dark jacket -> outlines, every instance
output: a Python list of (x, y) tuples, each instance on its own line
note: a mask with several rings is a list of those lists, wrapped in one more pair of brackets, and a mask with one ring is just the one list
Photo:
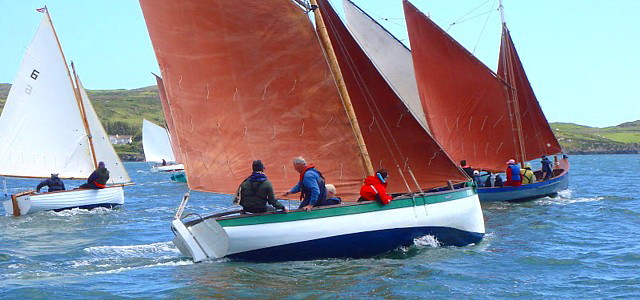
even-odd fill
[(110, 177), (109, 174), (110, 174), (107, 168), (99, 168), (92, 172), (92, 173), (87, 180), (87, 183), (95, 183), (102, 186), (106, 185), (107, 182)]
[(253, 174), (242, 182), (239, 188), (238, 195), (240, 199), (239, 203), (243, 208), (244, 211), (254, 213), (262, 213), (267, 211), (267, 203), (279, 210), (283, 210), (284, 206), (277, 201), (274, 193), (272, 184), (263, 173), (255, 172)]
[(545, 158), (541, 160), (542, 170), (542, 172), (547, 172), (552, 173), (552, 161), (545, 157)]
[(48, 192), (59, 191), (65, 190), (65, 186), (61, 179), (57, 177), (53, 177), (44, 180), (40, 182), (36, 188), (37, 192), (40, 192), (40, 189), (45, 186), (48, 186)]
[(463, 171), (471, 178), (473, 178), (474, 169), (470, 166), (465, 166), (461, 168), (463, 169)]
[(386, 205), (390, 203), (393, 197), (386, 193), (387, 183), (383, 183), (380, 179), (374, 176), (369, 176), (365, 179), (364, 184), (361, 188), (360, 192), (360, 196), (366, 200), (373, 201), (377, 200), (376, 194), (378, 195), (381, 202)]

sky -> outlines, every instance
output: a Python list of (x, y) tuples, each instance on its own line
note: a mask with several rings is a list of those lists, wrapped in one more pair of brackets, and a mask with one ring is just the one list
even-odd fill
[[(605, 1), (601, 0), (538, 0), (534, 1), (504, 0), (505, 15), (512, 37), (541, 106), (550, 122), (568, 122), (597, 127), (605, 127), (640, 119), (640, 97), (637, 92), (640, 78), (640, 21), (638, 16), (640, 1), (634, 0)], [(9, 83), (13, 81), (25, 50), (28, 46), (43, 15), (34, 10), (47, 4), (67, 59), (73, 61), (86, 89), (132, 89), (156, 84), (151, 72), (160, 73), (139, 4), (134, 0), (50, 0), (46, 2), (30, 0), (0, 0), (0, 83)], [(412, 0), (414, 4), (489, 67), (496, 70), (500, 40), (500, 20), (497, 0)], [(401, 0), (355, 0), (356, 3), (400, 39), (408, 44), (402, 9)], [(341, 0), (331, 0), (337, 10), (341, 12)]]

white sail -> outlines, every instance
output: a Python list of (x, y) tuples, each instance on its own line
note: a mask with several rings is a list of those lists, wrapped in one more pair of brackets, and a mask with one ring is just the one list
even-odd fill
[(9, 94), (0, 121), (0, 175), (24, 177), (49, 177), (51, 173), (59, 173), (61, 178), (87, 178), (94, 169), (87, 136), (75, 95), (71, 76), (57, 39), (49, 16), (46, 12), (37, 31), (26, 52)]
[(110, 172), (110, 178), (108, 181), (109, 184), (129, 183), (131, 180), (123, 164), (111, 144), (107, 134), (102, 125), (82, 84), (79, 78), (77, 78), (77, 82), (84, 108), (90, 132), (92, 136), (92, 141), (97, 161), (103, 161)]
[(166, 129), (155, 124), (143, 118), (142, 135), (142, 143), (146, 161), (151, 162), (161, 162), (163, 159), (168, 162), (175, 162), (175, 158), (171, 146), (169, 134)]
[(415, 78), (412, 59), (410, 50), (390, 33), (361, 10), (348, 0), (343, 0), (343, 5), (345, 13), (347, 26), (353, 37), (371, 60), (390, 86), (410, 110), (412, 114), (425, 130), (429, 131), (424, 112), (419, 96)]

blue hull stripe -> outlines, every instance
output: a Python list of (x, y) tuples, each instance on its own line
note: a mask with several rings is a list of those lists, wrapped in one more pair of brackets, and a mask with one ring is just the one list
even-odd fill
[(59, 209), (54, 209), (53, 211), (57, 212), (76, 208), (81, 209), (88, 209), (88, 210), (100, 207), (109, 208), (114, 208), (119, 206), (122, 204), (108, 203), (102, 203), (98, 204), (95, 204), (79, 206), (68, 207)]
[(234, 254), (226, 256), (232, 259), (264, 262), (279, 261), (306, 260), (333, 258), (365, 258), (374, 256), (397, 249), (399, 245), (408, 246), (413, 245), (414, 239), (427, 235), (434, 235), (443, 246), (464, 246), (482, 241), (484, 234), (471, 232), (445, 227), (416, 227), (414, 228), (401, 228), (351, 234), (331, 237), (297, 243), (277, 246)]

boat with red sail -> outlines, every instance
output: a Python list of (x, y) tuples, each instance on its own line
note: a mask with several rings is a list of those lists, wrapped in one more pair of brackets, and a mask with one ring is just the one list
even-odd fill
[[(336, 257), (368, 257), (413, 244), (415, 238), (431, 235), (443, 245), (463, 246), (479, 242), (485, 234), (484, 223), (477, 193), (469, 180), (396, 95), (354, 40), (327, 1), (322, 0), (312, 6), (300, 1), (262, 0), (217, 0), (214, 5), (194, 0), (162, 1), (140, 0), (141, 5), (162, 74), (164, 90), (169, 101), (178, 144), (191, 189), (214, 193), (233, 194), (250, 171), (251, 161), (259, 159), (264, 162), (267, 174), (276, 191), (286, 191), (298, 181), (298, 175), (291, 166), (291, 159), (302, 155), (321, 170), (328, 183), (334, 184), (344, 204), (314, 208), (311, 212), (296, 210), (284, 213), (244, 214), (237, 210), (208, 215), (184, 213), (189, 195), (185, 196), (172, 223), (174, 242), (183, 253), (195, 261), (222, 257), (261, 261), (300, 260)], [(391, 179), (387, 190), (396, 197), (388, 206), (377, 202), (356, 202), (363, 178), (373, 173), (374, 167), (387, 167)], [(315, 17), (315, 29), (308, 16), (312, 10)]]

